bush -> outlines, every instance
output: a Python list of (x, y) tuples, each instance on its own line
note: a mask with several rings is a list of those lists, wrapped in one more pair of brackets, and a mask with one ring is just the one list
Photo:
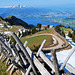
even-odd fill
[(35, 44), (33, 49), (30, 49), (35, 52), (37, 52), (40, 47), (40, 44), (39, 46), (35, 46)]
[(12, 36), (9, 38), (11, 38), (10, 44), (13, 42), (15, 46), (16, 42)]

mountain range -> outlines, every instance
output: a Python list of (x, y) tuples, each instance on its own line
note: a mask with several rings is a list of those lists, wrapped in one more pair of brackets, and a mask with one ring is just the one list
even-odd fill
[(35, 15), (39, 14), (37, 15), (43, 14), (48, 12), (50, 11), (42, 8), (36, 8), (24, 6), (19, 5), (17, 6), (12, 6), (8, 8), (0, 8), (0, 16), (4, 17), (2, 18), (13, 15), (19, 18), (24, 18), (30, 15)]
[(61, 16), (68, 15), (66, 16), (74, 14), (75, 11), (73, 9), (67, 8), (68, 9), (64, 8), (66, 9), (61, 8), (63, 9), (50, 7), (46, 8), (37, 8), (25, 6), (18, 5), (16, 6), (11, 6), (7, 8), (0, 8), (0, 16), (4, 17), (2, 18), (13, 15), (21, 19), (21, 18), (25, 18), (29, 17), (27, 18), (34, 17), (44, 17), (44, 15), (47, 15), (53, 17), (57, 15), (58, 16), (63, 15)]
[[(35, 18), (36, 19), (36, 18), (42, 18), (43, 19), (47, 18), (47, 19), (53, 18), (54, 19), (54, 18), (59, 18), (60, 19), (60, 16), (62, 19), (63, 17), (67, 17), (68, 19), (70, 16), (71, 18), (75, 18), (75, 11), (74, 8), (57, 8), (55, 7), (54, 9), (53, 7), (48, 7), (48, 8), (34, 8), (35, 7), (21, 6), (21, 5), (17, 5), (17, 6), (11, 6), (7, 8), (0, 8), (0, 16), (4, 18), (6, 17), (7, 19), (5, 19), (7, 21), (9, 20), (9, 17), (7, 18), (7, 16), (11, 16), (11, 19), (10, 20), (12, 20), (13, 19), (13, 16), (14, 16), (20, 19), (20, 20), (22, 19), (22, 20), (27, 18), (30, 18), (30, 19)], [(34, 23), (30, 23), (28, 22), (29, 24), (34, 24)], [(12, 16), (12, 15), (14, 15)], [(46, 20), (45, 20), (46, 21)], [(33, 21), (34, 22), (34, 21)], [(54, 22), (54, 21), (53, 21)], [(39, 23), (39, 22), (38, 22)], [(12, 25), (12, 24), (11, 24)]]
[(23, 6), (19, 5), (16, 6), (12, 5), (14, 6), (10, 6), (10, 8), (27, 8), (27, 6)]

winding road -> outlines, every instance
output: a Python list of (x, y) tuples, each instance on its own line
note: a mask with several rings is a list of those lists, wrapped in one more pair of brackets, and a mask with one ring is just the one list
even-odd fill
[[(46, 33), (44, 34), (40, 34), (34, 35), (30, 37), (29, 38), (41, 35), (50, 35), (54, 38), (55, 38), (58, 43), (58, 45), (46, 48), (43, 48), (43, 50), (48, 50), (55, 49), (62, 48), (62, 46), (65, 42), (60, 38), (57, 36), (53, 34)], [(56, 44), (57, 44), (57, 43), (56, 42)]]

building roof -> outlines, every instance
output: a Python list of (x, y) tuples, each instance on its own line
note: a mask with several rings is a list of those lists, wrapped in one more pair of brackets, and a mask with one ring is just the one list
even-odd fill
[(42, 25), (43, 27), (47, 27), (49, 25)]

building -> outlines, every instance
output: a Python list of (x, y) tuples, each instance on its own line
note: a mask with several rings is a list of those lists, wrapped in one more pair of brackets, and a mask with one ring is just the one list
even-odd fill
[(38, 31), (41, 29), (37, 28), (35, 29)]
[(55, 26), (51, 25), (50, 24), (49, 28), (53, 28)]
[(48, 29), (49, 27), (49, 25), (41, 25), (41, 30)]

